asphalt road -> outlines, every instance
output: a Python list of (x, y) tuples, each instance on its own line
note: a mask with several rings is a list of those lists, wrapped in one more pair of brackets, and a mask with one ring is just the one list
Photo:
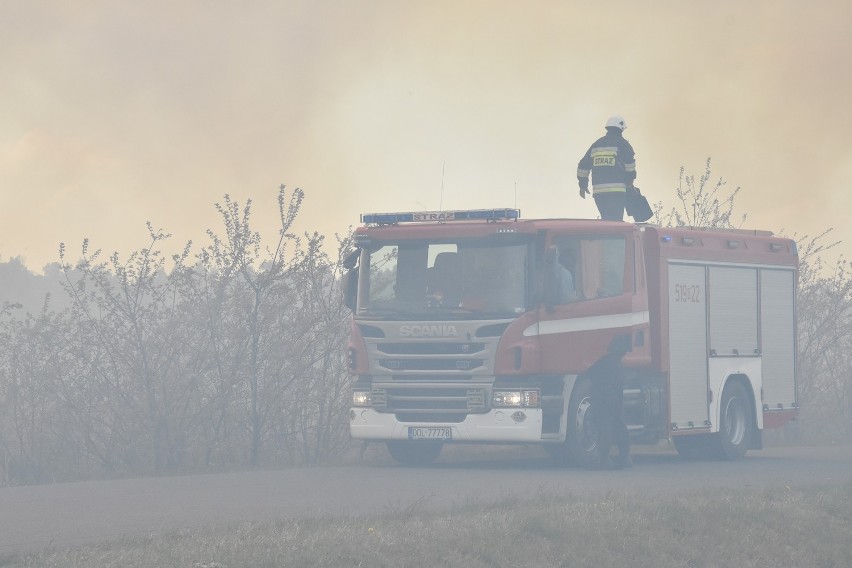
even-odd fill
[(455, 447), (431, 467), (415, 469), (399, 467), (381, 456), (359, 465), (152, 478), (0, 488), (0, 555), (65, 547), (120, 538), (151, 535), (177, 529), (304, 516), (347, 516), (418, 509), (447, 510), (470, 503), (498, 503), (503, 499), (542, 494), (577, 495), (612, 492), (672, 494), (702, 488), (777, 488), (838, 483), (852, 479), (852, 446), (845, 447), (774, 449), (752, 452), (742, 462), (682, 461), (668, 449), (637, 454), (631, 470), (595, 472), (555, 467), (538, 448), (506, 450), (483, 457)]

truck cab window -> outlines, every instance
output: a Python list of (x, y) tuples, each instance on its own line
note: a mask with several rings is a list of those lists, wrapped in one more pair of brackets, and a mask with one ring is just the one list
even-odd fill
[(490, 236), (478, 238), (461, 239), (450, 242), (443, 240), (430, 241), (415, 239), (381, 243), (362, 253), (361, 266), (368, 268), (361, 271), (357, 312), (361, 316), (388, 316), (395, 313), (399, 318), (415, 316), (436, 319), (450, 315), (459, 319), (470, 318), (474, 314), (490, 314), (496, 317), (515, 316), (527, 310), (529, 240)]
[(589, 237), (573, 236), (557, 236), (554, 241), (557, 250), (556, 277), (559, 302), (566, 303), (621, 295), (625, 290), (625, 265), (626, 245), (625, 238), (618, 236)]
[(395, 286), (397, 279), (397, 263), (399, 256), (398, 246), (384, 246), (370, 254), (369, 275), (370, 273), (369, 286), (367, 289), (368, 295), (370, 301), (388, 301), (393, 299), (395, 294)]
[[(441, 247), (445, 249), (436, 253), (427, 273), (427, 301), (434, 305), (458, 305), (461, 300), (461, 293), (462, 273), (460, 260), (458, 252), (454, 250), (446, 250), (446, 247)], [(430, 253), (434, 249), (438, 247), (430, 247)]]

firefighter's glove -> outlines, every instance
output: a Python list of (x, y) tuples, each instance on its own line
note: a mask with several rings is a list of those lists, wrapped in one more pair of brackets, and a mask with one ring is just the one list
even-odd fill
[(586, 194), (590, 193), (587, 187), (580, 187), (579, 194), (581, 198), (585, 199)]

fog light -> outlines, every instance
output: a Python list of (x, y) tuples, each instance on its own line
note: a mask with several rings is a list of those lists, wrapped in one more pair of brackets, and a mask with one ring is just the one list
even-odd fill
[(523, 406), (528, 407), (536, 407), (540, 406), (540, 391), (537, 389), (530, 390), (524, 390), (520, 393), (522, 394)]

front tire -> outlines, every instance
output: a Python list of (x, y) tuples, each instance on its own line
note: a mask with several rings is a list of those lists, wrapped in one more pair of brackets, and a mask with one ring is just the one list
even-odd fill
[(732, 461), (742, 459), (751, 445), (756, 432), (755, 427), (754, 412), (751, 400), (744, 386), (738, 382), (731, 382), (724, 388), (721, 400), (720, 419), (719, 431), (716, 435), (716, 446), (718, 457)]
[(575, 385), (570, 400), (568, 410), (568, 429), (566, 443), (572, 461), (578, 465), (587, 468), (594, 468), (600, 464), (600, 453), (598, 443), (599, 434), (595, 416), (595, 407), (593, 403), (591, 394), (592, 388), (591, 382), (587, 379), (583, 379)]
[(404, 466), (415, 467), (425, 466), (434, 462), (442, 451), (443, 443), (439, 441), (426, 440), (422, 441), (397, 440), (386, 442), (388, 451), (395, 461)]

